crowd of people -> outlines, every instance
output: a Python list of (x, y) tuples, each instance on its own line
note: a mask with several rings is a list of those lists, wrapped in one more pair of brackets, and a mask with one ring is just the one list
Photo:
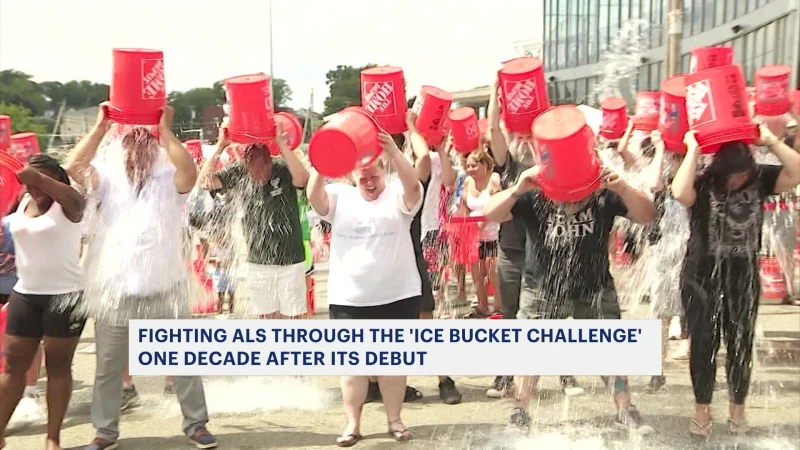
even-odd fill
[[(709, 435), (716, 355), (723, 335), (728, 349), (729, 430), (736, 433), (750, 432), (744, 408), (750, 382), (754, 328), (760, 293), (758, 258), (762, 237), (762, 204), (773, 195), (791, 194), (800, 182), (799, 137), (786, 136), (786, 127), (760, 126), (760, 138), (754, 147), (738, 141), (725, 143), (708, 164), (702, 164), (700, 148), (691, 130), (685, 135), (686, 155), (667, 152), (657, 130), (635, 139), (631, 127), (620, 141), (597, 140), (599, 160), (622, 159), (623, 173), (603, 167), (601, 187), (577, 201), (552, 201), (542, 192), (534, 143), (504, 130), (496, 84), (488, 108), (488, 128), (474, 152), (454, 152), (450, 138), (432, 147), (417, 129), (415, 112), (407, 113), (407, 134), (380, 133), (381, 157), (342, 180), (328, 180), (305, 162), (300, 152), (289, 149), (279, 125), (276, 154), (265, 144), (233, 145), (223, 125), (213, 155), (196, 162), (171, 130), (174, 110), (166, 106), (157, 127), (113, 128), (103, 104), (96, 124), (74, 149), (64, 169), (49, 155), (34, 155), (17, 175), (27, 191), (4, 218), (0, 244), (0, 288), (8, 305), (4, 372), (0, 377), (0, 432), (2, 437), (18, 402), (35, 384), (43, 348), (47, 379), (48, 428), (46, 450), (60, 450), (60, 431), (72, 390), (71, 360), (88, 317), (94, 320), (97, 362), (90, 416), (97, 434), (85, 450), (112, 450), (118, 446), (120, 410), (137, 395), (127, 371), (129, 319), (191, 318), (194, 272), (214, 287), (213, 312), (236, 311), (241, 316), (298, 320), (309, 316), (308, 288), (314, 267), (310, 243), (309, 211), (316, 215), (329, 238), (328, 306), (331, 319), (431, 319), (445, 315), (445, 293), (451, 273), (456, 279), (459, 299), (466, 299), (465, 273), (470, 272), (477, 296), (464, 318), (543, 319), (621, 319), (621, 308), (609, 256), (621, 221), (641, 225), (642, 237), (629, 232), (634, 245), (658, 250), (642, 252), (657, 286), (648, 294), (652, 318), (668, 320), (682, 315), (690, 340), (689, 363), (696, 404), (689, 431), (700, 438)], [(347, 448), (361, 440), (361, 413), (365, 402), (383, 401), (389, 436), (400, 442), (412, 437), (401, 416), (403, 404), (423, 395), (401, 376), (347, 376), (340, 379), (347, 425), (334, 443)], [(201, 377), (174, 376), (165, 389), (176, 394), (183, 413), (182, 432), (200, 449), (219, 445), (206, 426), (209, 421)], [(537, 396), (538, 377), (498, 375), (486, 395), (517, 398), (510, 424), (524, 428), (531, 424), (530, 404)], [(612, 393), (616, 426), (624, 430), (650, 431), (631, 399), (628, 378), (622, 375), (603, 380)], [(477, 255), (467, 268), (449, 258), (453, 218), (473, 218)], [(452, 377), (439, 375), (439, 396), (445, 404), (459, 404), (463, 398)], [(574, 378), (565, 373), (560, 383), (568, 395), (582, 392)], [(645, 174), (649, 181), (644, 189), (628, 181), (632, 173)], [(219, 158), (233, 147), (238, 159), (223, 167)], [(667, 380), (654, 376), (647, 389), (657, 392)], [(769, 154), (777, 163), (756, 162)], [(685, 233), (685, 245), (671, 245)], [(190, 255), (201, 262), (192, 271)]]

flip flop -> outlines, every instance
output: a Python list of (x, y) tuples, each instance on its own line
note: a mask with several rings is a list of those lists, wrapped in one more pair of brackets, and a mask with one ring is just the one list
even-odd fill
[(337, 438), (336, 443), (337, 446), (343, 448), (351, 447), (363, 439), (363, 436), (357, 433), (351, 434), (341, 436)]
[[(728, 419), (727, 421), (729, 429), (729, 433), (742, 436), (745, 436), (752, 431), (752, 429), (747, 421), (747, 420), (736, 421), (732, 419)], [(747, 430), (743, 430), (744, 427)]]
[[(400, 422), (390, 422), (389, 427), (388, 434), (397, 442), (405, 442), (410, 441), (412, 437), (410, 431)], [(403, 429), (392, 429), (392, 424), (398, 424), (403, 425)]]
[(704, 424), (701, 423), (695, 419), (692, 419), (691, 421), (689, 430), (692, 437), (699, 439), (707, 439), (710, 437), (713, 423), (711, 419)]

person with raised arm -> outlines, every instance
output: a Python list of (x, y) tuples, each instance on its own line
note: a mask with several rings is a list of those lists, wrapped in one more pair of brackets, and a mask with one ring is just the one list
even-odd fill
[(220, 134), (215, 152), (206, 162), (199, 177), (200, 187), (207, 190), (226, 189), (227, 199), (240, 214), (247, 251), (247, 264), (245, 268), (249, 311), (259, 317), (278, 318), (302, 318), (307, 312), (305, 253), (297, 190), (305, 187), (308, 181), (309, 174), (296, 152), (288, 148), (282, 127), (278, 124), (278, 136), (275, 140), (280, 150), (280, 158), (271, 157), (267, 146), (262, 144), (250, 144), (245, 147), (242, 160), (229, 165), (220, 170), (216, 170), (221, 153), (231, 144), (224, 126), (220, 128)]
[[(646, 195), (632, 188), (616, 174), (606, 169), (602, 173), (602, 185), (599, 189), (579, 201), (567, 203), (550, 200), (538, 189), (539, 166), (523, 171), (514, 185), (492, 196), (483, 210), (487, 220), (501, 222), (517, 217), (525, 227), (527, 242), (523, 272), (522, 290), (518, 315), (518, 319), (564, 319), (571, 316), (575, 319), (620, 319), (621, 313), (613, 280), (609, 271), (608, 244), (615, 217), (624, 216), (638, 223), (647, 223), (655, 216), (654, 202)], [(627, 377), (618, 376), (613, 383), (617, 427), (643, 433), (651, 432), (652, 428), (643, 425), (641, 415), (631, 401)], [(518, 392), (518, 403), (510, 418), (511, 425), (527, 428), (532, 421), (528, 411), (538, 381), (538, 377), (516, 377)]]
[(728, 427), (732, 433), (749, 433), (750, 427), (745, 416), (745, 401), (749, 390), (756, 320), (760, 296), (759, 255), (761, 248), (763, 217), (762, 204), (767, 197), (794, 189), (800, 182), (800, 155), (775, 137), (768, 127), (761, 125), (758, 145), (766, 148), (780, 160), (783, 166), (756, 164), (750, 145), (740, 141), (722, 144), (706, 171), (697, 176), (697, 167), (701, 151), (693, 132), (686, 133), (685, 141), (688, 151), (672, 183), (672, 196), (690, 210), (690, 233), (682, 275), (681, 293), (691, 341), (690, 369), (695, 398), (694, 416), (690, 424), (690, 431), (694, 436), (707, 437), (712, 429), (711, 405), (716, 375), (716, 354), (719, 348), (721, 335), (725, 335), (727, 350), (727, 383), (730, 397)]
[[(331, 235), (328, 292), (331, 319), (418, 319), (420, 314), (421, 294), (421, 280), (416, 261), (410, 229), (414, 217), (422, 207), (423, 190), (416, 171), (399, 149), (389, 134), (383, 132), (379, 135), (384, 154), (370, 165), (356, 169), (352, 174), (357, 186), (339, 183), (325, 185), (325, 179), (313, 169), (307, 190), (309, 202), (314, 210), (332, 226)], [(342, 376), (341, 385), (348, 425), (335, 443), (341, 447), (349, 447), (361, 440), (361, 413), (368, 390), (369, 376)], [(406, 376), (378, 376), (378, 382), (387, 415), (389, 435), (397, 441), (408, 441), (412, 436), (400, 418), (406, 389)], [(386, 162), (394, 166), (399, 179), (390, 183), (386, 181)]]
[[(163, 145), (163, 152), (153, 129), (138, 126), (126, 131), (118, 145), (106, 150), (121, 152), (122, 164), (110, 159), (103, 162), (93, 161), (108, 126), (107, 105), (101, 105), (97, 123), (92, 130), (78, 145), (69, 158), (68, 173), (92, 193), (97, 203), (97, 232), (90, 238), (85, 263), (87, 277), (85, 303), (87, 312), (95, 318), (96, 354), (97, 366), (90, 414), (97, 436), (84, 450), (111, 450), (116, 448), (119, 435), (120, 398), (124, 373), (128, 364), (128, 321), (132, 319), (190, 319), (187, 270), (183, 257), (184, 236), (182, 227), (187, 197), (197, 178), (196, 166), (191, 156), (171, 130), (174, 108), (164, 106), (157, 130)], [(217, 448), (218, 441), (207, 429), (208, 415), (201, 377), (174, 376), (174, 389), (183, 413), (182, 431), (198, 449)], [(162, 151), (171, 164), (159, 164)]]

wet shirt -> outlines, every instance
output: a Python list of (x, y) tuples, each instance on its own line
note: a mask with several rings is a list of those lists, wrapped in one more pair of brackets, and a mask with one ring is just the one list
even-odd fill
[(524, 225), (527, 237), (523, 277), (523, 287), (541, 292), (550, 299), (585, 299), (604, 290), (614, 289), (613, 280), (609, 271), (609, 245), (610, 233), (616, 217), (626, 215), (628, 211), (620, 196), (608, 190), (602, 190), (595, 193), (583, 209), (573, 214), (566, 213), (539, 192), (529, 193), (518, 199), (512, 210), (512, 215)]
[(762, 202), (773, 193), (777, 179), (782, 167), (771, 165), (757, 165), (756, 176), (738, 190), (730, 193), (719, 193), (712, 185), (713, 180), (705, 173), (695, 180), (696, 201), (690, 210), (690, 222), (691, 230), (685, 264), (686, 273), (696, 273), (700, 271), (708, 276), (718, 260), (732, 258), (752, 261), (755, 265), (761, 246), (763, 218)]
[(216, 174), (226, 190), (233, 190), (231, 201), (240, 205), (243, 214), (242, 225), (247, 245), (248, 262), (255, 264), (284, 266), (303, 263), (305, 259), (302, 230), (296, 189), (292, 182), (291, 172), (282, 160), (274, 160), (269, 183), (262, 185), (251, 178), (242, 163), (233, 163)]
[[(502, 249), (524, 251), (525, 247), (526, 237), (525, 225), (523, 224), (521, 219), (514, 218), (501, 224), (499, 235), (499, 244)], [(514, 185), (523, 171), (529, 168), (517, 160), (509, 153), (506, 158), (505, 164), (500, 166), (501, 184), (502, 189), (508, 189)]]

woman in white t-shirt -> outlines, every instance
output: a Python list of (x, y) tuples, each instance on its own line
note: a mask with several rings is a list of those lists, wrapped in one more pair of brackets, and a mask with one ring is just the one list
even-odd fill
[(86, 203), (83, 195), (71, 187), (66, 171), (50, 155), (38, 154), (30, 157), (27, 166), (16, 175), (27, 191), (16, 213), (8, 217), (10, 231), (13, 237), (18, 280), (9, 299), (5, 345), (6, 371), (0, 377), (0, 449), (6, 445), (2, 438), (9, 420), (21, 398), (26, 382), (26, 374), (43, 338), (45, 347), (48, 381), (47, 400), (49, 415), (46, 450), (60, 450), (60, 430), (71, 394), (72, 386), (71, 364), (74, 352), (85, 324), (85, 319), (74, 316), (73, 311), (83, 291), (83, 277), (80, 263), (81, 242), (85, 227), (81, 224)]
[[(380, 138), (385, 156), (395, 167), (399, 180), (387, 184), (385, 163), (382, 156), (374, 164), (353, 172), (357, 187), (337, 183), (325, 186), (323, 177), (313, 170), (308, 187), (308, 199), (315, 211), (332, 226), (329, 265), (328, 300), (331, 319), (418, 319), (420, 311), (421, 281), (416, 262), (410, 230), (411, 224), (422, 203), (422, 187), (413, 168), (397, 147), (390, 135), (381, 132)], [(360, 432), (361, 410), (368, 391), (368, 376), (345, 376), (340, 380), (348, 422), (342, 436), (337, 439), (337, 446), (350, 447), (362, 438)], [(411, 437), (400, 417), (406, 388), (406, 376), (379, 376), (378, 381), (387, 416), (390, 435), (397, 441), (405, 441)]]

